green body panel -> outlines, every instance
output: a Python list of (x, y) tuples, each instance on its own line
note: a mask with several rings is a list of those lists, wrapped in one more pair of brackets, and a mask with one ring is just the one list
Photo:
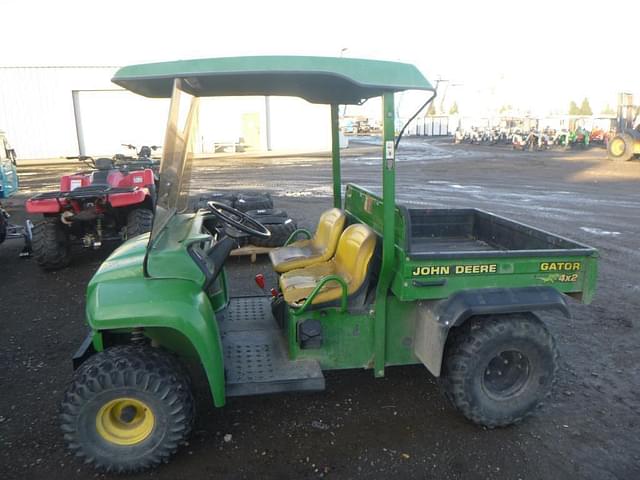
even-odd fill
[[(364, 189), (353, 184), (348, 184), (346, 188), (345, 199), (345, 210), (355, 221), (369, 225), (372, 228), (381, 236), (384, 228), (383, 221), (383, 200), (379, 197)], [(397, 245), (405, 245), (405, 233), (406, 229), (405, 220), (398, 207), (395, 207), (394, 214), (394, 240)]]
[(416, 315), (416, 308), (419, 302), (402, 302), (391, 294), (387, 300), (386, 348), (386, 365), (403, 365), (420, 363), (420, 361), (414, 354), (414, 346), (413, 342), (415, 329)]
[[(375, 313), (373, 309), (365, 312), (349, 311), (342, 313), (337, 309), (331, 308), (323, 310), (317, 310), (298, 316), (290, 313), (287, 320), (286, 333), (290, 341), (289, 346), (292, 359), (309, 358), (318, 360), (323, 370), (355, 368), (374, 369)], [(387, 317), (385, 337), (385, 366), (421, 363), (413, 353), (413, 341), (417, 302), (402, 302), (392, 296), (388, 296), (386, 303)], [(322, 324), (323, 338), (322, 349), (300, 349), (296, 338), (297, 324), (308, 319), (316, 319)]]
[(149, 237), (149, 233), (133, 238), (125, 242), (112, 252), (110, 256), (102, 263), (98, 270), (94, 275), (89, 285), (100, 282), (115, 281), (119, 279), (136, 278), (143, 275), (143, 262)]
[(582, 292), (578, 295), (572, 295), (585, 304), (591, 303), (596, 290), (598, 271), (598, 260), (599, 256), (596, 254), (584, 259), (584, 267), (585, 273), (582, 284)]
[[(207, 237), (192, 229), (193, 225), (201, 225), (201, 215), (177, 215), (170, 221), (174, 223), (158, 241), (163, 250), (152, 249), (149, 258), (149, 270), (156, 273), (156, 277), (144, 276), (143, 265), (148, 236), (137, 237), (126, 242), (112, 253), (96, 273), (88, 285), (86, 308), (87, 322), (94, 333), (94, 345), (98, 351), (103, 349), (101, 331), (127, 331), (137, 328), (143, 328), (145, 333), (159, 344), (179, 353), (189, 355), (189, 343), (200, 360), (208, 379), (215, 405), (224, 406), (225, 394), (222, 347), (213, 306), (208, 296), (202, 289), (204, 276), (186, 250), (186, 246)], [(215, 296), (217, 309), (224, 308), (227, 299), (226, 280), (221, 280), (224, 285)]]
[[(497, 287), (510, 288), (533, 286), (550, 286), (563, 293), (582, 293), (582, 301), (587, 304), (591, 301), (595, 287), (597, 271), (595, 257), (584, 255), (573, 255), (569, 252), (564, 256), (550, 256), (496, 257), (486, 256), (481, 258), (422, 260), (413, 261), (404, 256), (402, 249), (396, 248), (401, 259), (392, 286), (392, 292), (401, 300), (406, 301), (426, 299), (443, 299), (460, 290)], [(571, 268), (552, 271), (542, 271), (540, 266), (545, 263), (581, 264), (578, 270)], [(426, 280), (437, 285), (427, 286), (417, 286), (413, 282)], [(495, 273), (480, 272), (483, 267), (495, 269)], [(443, 272), (424, 275), (425, 269)], [(477, 273), (469, 273), (474, 269), (467, 266), (476, 266)]]
[(210, 237), (201, 233), (202, 225), (202, 215), (192, 214), (182, 214), (173, 216), (150, 248), (147, 263), (147, 271), (150, 277), (157, 278), (178, 278), (192, 281), (202, 286), (205, 280), (205, 275), (190, 257), (186, 250), (193, 242), (207, 241)]
[(407, 90), (424, 90), (433, 91), (433, 87), (414, 65), (396, 62), (347, 58), (300, 56), (248, 56), (186, 60), (126, 66), (118, 70), (112, 80), (116, 84), (133, 92), (149, 97), (171, 97), (174, 78), (183, 78), (187, 80), (186, 85), (190, 93), (196, 96), (284, 95), (301, 97), (312, 103), (331, 104), (360, 104), (365, 99), (380, 96), (386, 92), (397, 92)]
[(209, 290), (208, 293), (209, 299), (215, 312), (218, 312), (227, 307), (230, 299), (228, 283), (227, 277), (225, 268), (220, 273), (218, 279)]
[[(287, 334), (289, 338), (290, 355), (292, 359), (308, 358), (317, 360), (323, 370), (355, 368), (373, 368), (374, 315), (370, 313), (345, 312), (341, 313), (337, 309), (313, 310), (301, 316), (289, 315), (287, 326)], [(323, 332), (323, 343), (321, 349), (300, 349), (296, 339), (296, 331), (298, 323), (308, 319), (316, 319), (322, 324)]]

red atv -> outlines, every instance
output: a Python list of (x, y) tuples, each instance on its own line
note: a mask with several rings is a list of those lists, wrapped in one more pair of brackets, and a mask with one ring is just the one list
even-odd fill
[(99, 158), (95, 160), (88, 156), (75, 157), (91, 167), (92, 171), (83, 171), (61, 177), (60, 190), (38, 194), (26, 202), (26, 208), (29, 213), (43, 213), (44, 219), (33, 227), (33, 255), (39, 265), (48, 270), (63, 268), (71, 262), (71, 244), (80, 244), (87, 248), (100, 248), (106, 241), (121, 241), (151, 231), (156, 188), (152, 162), (128, 161), (121, 158)]

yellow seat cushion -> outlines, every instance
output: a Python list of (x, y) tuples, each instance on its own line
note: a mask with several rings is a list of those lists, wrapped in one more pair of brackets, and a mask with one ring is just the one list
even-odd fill
[(339, 209), (335, 208), (324, 212), (321, 216), (314, 236), (310, 239), (296, 241), (287, 246), (272, 250), (269, 254), (274, 270), (280, 274), (291, 270), (305, 267), (314, 264), (327, 261), (334, 256), (340, 236), (343, 230), (346, 219), (345, 213)]
[[(352, 295), (364, 284), (369, 268), (369, 264), (374, 252), (376, 243), (376, 235), (370, 228), (362, 224), (354, 224), (346, 228), (340, 237), (334, 259), (286, 272), (280, 278), (280, 287), (286, 302), (293, 306), (300, 306), (323, 278), (329, 275), (336, 275), (342, 278), (347, 285), (348, 295)], [(342, 290), (338, 282), (330, 282), (325, 284), (313, 300), (311, 304), (321, 304), (340, 299)]]

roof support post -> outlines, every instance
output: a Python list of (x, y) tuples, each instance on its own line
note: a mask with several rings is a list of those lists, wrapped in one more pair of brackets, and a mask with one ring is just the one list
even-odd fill
[(266, 147), (267, 151), (272, 151), (272, 137), (271, 133), (272, 129), (271, 122), (271, 114), (270, 97), (265, 95), (265, 125), (266, 143)]
[(336, 208), (342, 208), (341, 191), (341, 169), (339, 127), (339, 113), (338, 104), (331, 104), (331, 121), (332, 155), (333, 194), (333, 206)]
[(84, 134), (81, 116), (79, 93), (79, 90), (72, 90), (72, 96), (73, 108), (75, 120), (76, 127), (76, 131), (78, 146), (78, 155), (85, 155), (86, 151), (84, 139)]
[(383, 377), (386, 358), (387, 302), (388, 292), (392, 281), (395, 252), (395, 155), (394, 138), (395, 134), (394, 117), (394, 92), (383, 93), (383, 150), (382, 154), (383, 166), (383, 189), (382, 196), (383, 202), (382, 261), (376, 293), (374, 329), (374, 350), (375, 354), (374, 371), (376, 377)]

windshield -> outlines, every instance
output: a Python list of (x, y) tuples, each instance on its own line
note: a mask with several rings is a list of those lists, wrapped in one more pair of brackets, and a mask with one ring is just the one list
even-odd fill
[(175, 79), (174, 84), (160, 168), (156, 205), (153, 225), (149, 243), (149, 247), (154, 243), (173, 215), (186, 210), (188, 203), (191, 166), (193, 155), (193, 144), (197, 128), (199, 99), (188, 93), (183, 88), (181, 79)]

